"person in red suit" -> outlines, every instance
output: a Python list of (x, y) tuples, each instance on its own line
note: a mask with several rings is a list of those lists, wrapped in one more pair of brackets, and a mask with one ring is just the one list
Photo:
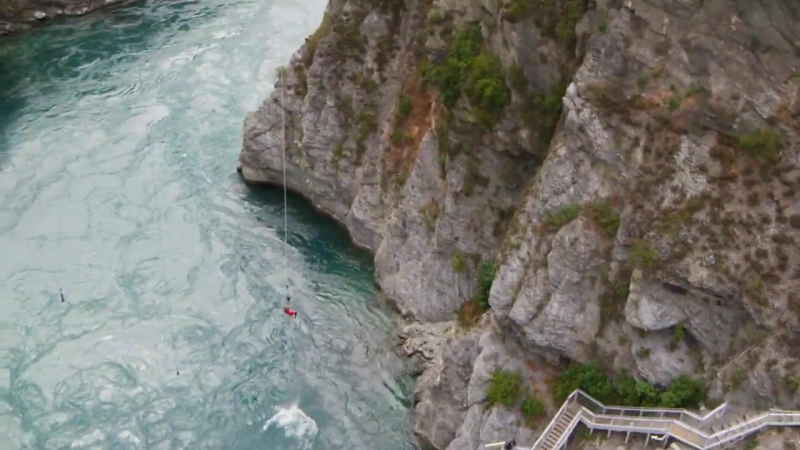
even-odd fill
[(290, 304), (290, 298), (291, 297), (287, 296), (287, 300), (284, 309), (285, 314), (286, 314), (292, 317), (296, 317), (297, 316), (297, 312), (291, 309)]

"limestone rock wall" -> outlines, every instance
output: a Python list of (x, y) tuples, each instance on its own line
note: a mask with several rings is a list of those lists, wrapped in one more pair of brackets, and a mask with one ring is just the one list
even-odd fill
[[(436, 449), (478, 449), (482, 443), (516, 437), (519, 444), (532, 444), (538, 425), (520, 422), (517, 411), (485, 405), (487, 383), (496, 368), (519, 368), (530, 388), (546, 400), (548, 384), (566, 360), (602, 362), (608, 371), (623, 371), (661, 386), (685, 372), (709, 379), (713, 394), (753, 407), (800, 407), (797, 343), (800, 306), (800, 202), (795, 192), (800, 186), (800, 73), (800, 4), (791, 0), (690, 0), (655, 2), (643, 0), (550, 0), (538, 2), (480, 0), (331, 0), (324, 22), (283, 70), (272, 96), (245, 120), (240, 172), (248, 183), (282, 184), (282, 147), (285, 123), (287, 185), (345, 224), (355, 241), (375, 252), (376, 280), (407, 316), (426, 325), (408, 332), (402, 348), (424, 360), (416, 391), (417, 435)], [(469, 27), (477, 27), (480, 45), (471, 73), (436, 72), (444, 66), (465, 68), (461, 59), (473, 49)], [(446, 321), (478, 315), (486, 301), (492, 307), (474, 328), (466, 330)], [(455, 96), (449, 86), (462, 86)], [(551, 413), (559, 406), (546, 402)]]
[[(244, 146), (240, 159), (242, 176), (251, 183), (282, 183), (282, 114), (286, 114), (287, 186), (310, 198), (318, 207), (345, 223), (355, 241), (376, 253), (376, 279), (386, 293), (395, 300), (402, 311), (422, 321), (448, 321), (476, 288), (471, 281), (481, 262), (493, 258), (502, 241), (506, 226), (537, 163), (537, 156), (520, 143), (518, 136), (531, 133), (518, 113), (521, 105), (509, 107), (496, 131), (475, 131), (475, 124), (463, 102), (448, 111), (446, 119), (429, 88), (423, 87), (421, 58), (443, 52), (444, 36), (460, 23), (454, 18), (429, 20), (443, 15), (425, 2), (389, 3), (376, 8), (369, 3), (352, 0), (342, 4), (331, 3), (323, 25), (292, 58), (270, 99), (244, 121)], [(410, 101), (410, 112), (402, 125), (394, 125), (401, 94)], [(460, 272), (454, 268), (453, 258), (463, 258), (466, 266)], [(487, 7), (483, 5), (471, 5), (478, 17)]]
[[(800, 276), (796, 241), (800, 236), (799, 202), (795, 192), (800, 174), (798, 162), (800, 40), (798, 4), (777, 1), (741, 7), (732, 2), (699, 2), (654, 6), (647, 2), (631, 2), (630, 7), (605, 12), (604, 32), (595, 32), (588, 42), (587, 54), (564, 98), (563, 125), (504, 242), (502, 262), (491, 291), (492, 311), (499, 320), (510, 319), (530, 346), (554, 358), (563, 355), (579, 360), (599, 358), (662, 385), (680, 373), (712, 373), (749, 346), (763, 341), (762, 348), (750, 354), (757, 359), (771, 359), (774, 370), (796, 364), (796, 354), (771, 350), (796, 338), (800, 296)], [(763, 399), (789, 398), (796, 407), (797, 395), (778, 396), (781, 386), (767, 387), (761, 365), (754, 372), (753, 394)], [(714, 384), (719, 392), (727, 390), (725, 379)]]

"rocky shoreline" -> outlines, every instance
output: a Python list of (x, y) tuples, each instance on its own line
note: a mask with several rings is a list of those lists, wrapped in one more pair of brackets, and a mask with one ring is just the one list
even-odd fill
[(240, 173), (248, 183), (282, 184), (282, 112), (286, 112), (287, 186), (344, 225), (354, 242), (375, 254), (375, 282), (411, 321), (399, 341), (401, 352), (419, 359), (421, 373), (415, 391), (416, 433), (425, 445), (442, 450), (478, 449), (483, 443), (515, 438), (520, 445), (531, 445), (542, 424), (523, 419), (520, 404), (489, 404), (487, 389), (497, 371), (519, 373), (526, 396), (539, 398), (548, 416), (553, 413), (552, 384), (568, 363), (598, 361), (605, 374), (623, 373), (644, 384), (662, 389), (683, 375), (701, 379), (714, 401), (728, 400), (753, 409), (800, 407), (800, 359), (792, 349), (800, 345), (800, 251), (795, 244), (800, 238), (800, 82), (800, 4), (787, 0), (770, 0), (744, 5), (732, 0), (616, 1), (558, 0), (535, 2), (477, 0), (401, 1), (330, 0), (323, 22), (280, 72), (274, 94), (244, 120)]
[(0, 37), (10, 35), (27, 30), (45, 23), (49, 20), (62, 16), (71, 17), (83, 16), (101, 9), (107, 9), (122, 6), (135, 0), (9, 0), (0, 4)]

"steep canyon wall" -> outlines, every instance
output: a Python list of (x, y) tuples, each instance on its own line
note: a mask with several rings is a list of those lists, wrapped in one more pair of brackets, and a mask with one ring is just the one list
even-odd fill
[(800, 407), (798, 359), (800, 298), (800, 202), (795, 192), (800, 186), (800, 101), (800, 4), (789, 0), (669, 0), (663, 1), (495, 0), (332, 0), (322, 24), (282, 70), (273, 95), (245, 120), (240, 172), (248, 183), (282, 184), (282, 120), (285, 116), (287, 185), (342, 222), (357, 243), (375, 252), (376, 281), (404, 314), (427, 325), (414, 325), (403, 338), (410, 354), (424, 346), (425, 369), (417, 384), (418, 435), (434, 448), (460, 450), (491, 440), (533, 441), (536, 426), (521, 425), (514, 408), (486, 407), (486, 383), (497, 367), (518, 369), (542, 399), (564, 361), (603, 361), (607, 371), (624, 371), (656, 385), (665, 385), (682, 373), (707, 379), (712, 395), (752, 406)]

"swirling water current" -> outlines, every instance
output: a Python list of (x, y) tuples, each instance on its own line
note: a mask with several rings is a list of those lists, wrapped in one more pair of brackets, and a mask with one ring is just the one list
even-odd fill
[[(284, 245), (282, 192), (246, 189), (235, 175), (243, 118), (270, 94), (276, 71), (321, 21), (326, 0), (204, 0), (139, 2), (125, 8), (60, 22), (0, 42), (0, 395), (0, 449), (364, 449), (413, 450), (409, 412), (411, 382), (403, 362), (388, 350), (397, 321), (373, 287), (371, 258), (351, 248), (343, 231), (296, 199), (289, 198), (288, 245)], [(291, 320), (281, 312), (288, 285), (299, 318)]]

